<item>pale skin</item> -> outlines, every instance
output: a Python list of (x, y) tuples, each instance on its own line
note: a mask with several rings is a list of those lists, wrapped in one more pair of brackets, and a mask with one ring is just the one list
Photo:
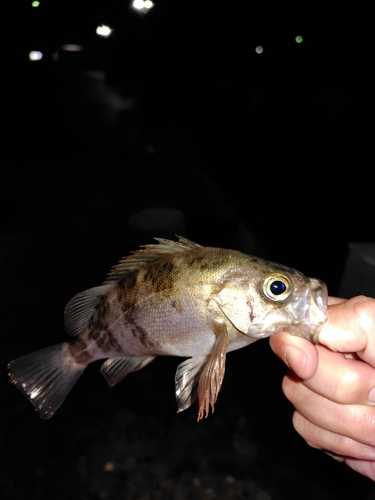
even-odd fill
[(284, 393), (294, 406), (293, 424), (296, 430), (310, 446), (323, 450), (338, 461), (343, 461), (351, 468), (375, 481), (375, 300), (361, 295), (347, 300), (329, 296), (328, 321), (320, 333), (319, 344), (315, 346), (304, 339), (281, 332), (272, 336), (270, 340), (271, 348), (287, 365), (293, 371), (284, 377), (282, 387)]

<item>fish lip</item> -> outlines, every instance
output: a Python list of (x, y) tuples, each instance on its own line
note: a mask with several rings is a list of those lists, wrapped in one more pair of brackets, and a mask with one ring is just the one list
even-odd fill
[[(305, 338), (314, 344), (318, 343), (319, 334), (321, 330), (328, 318), (327, 312), (328, 296), (328, 292), (326, 284), (319, 279), (311, 278), (310, 281), (310, 285), (302, 299), (290, 304), (292, 312), (296, 318), (296, 322), (287, 329), (288, 330)], [(302, 318), (299, 312), (301, 307), (305, 310)]]

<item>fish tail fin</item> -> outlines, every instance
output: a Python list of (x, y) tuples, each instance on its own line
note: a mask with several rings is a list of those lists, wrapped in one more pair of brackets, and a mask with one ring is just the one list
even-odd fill
[(10, 380), (29, 400), (34, 406), (39, 415), (43, 419), (48, 419), (52, 417), (63, 402), (72, 388), (87, 366), (76, 363), (68, 357), (63, 349), (64, 344), (58, 344), (31, 353), (11, 361), (8, 365)]

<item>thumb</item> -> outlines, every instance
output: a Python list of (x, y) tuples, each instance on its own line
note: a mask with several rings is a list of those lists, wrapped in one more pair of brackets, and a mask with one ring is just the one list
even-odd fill
[(272, 350), (299, 378), (305, 380), (311, 378), (316, 372), (318, 364), (318, 354), (315, 346), (305, 339), (289, 334), (284, 331), (282, 331), (275, 334), (270, 337), (270, 345)]
[(375, 368), (375, 300), (371, 298), (363, 296), (357, 296), (348, 300), (337, 303), (331, 303), (328, 308), (328, 320), (322, 329), (319, 336), (319, 342), (333, 351), (337, 351), (345, 353), (357, 353), (359, 357)]

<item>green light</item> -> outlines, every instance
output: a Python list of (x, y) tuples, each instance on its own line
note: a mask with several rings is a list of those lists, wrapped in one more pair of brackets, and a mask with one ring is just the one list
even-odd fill
[(302, 36), (296, 36), (295, 41), (298, 43), (302, 43), (303, 39)]
[(34, 1), (31, 3), (32, 7), (39, 7), (40, 3), (39, 1)]

